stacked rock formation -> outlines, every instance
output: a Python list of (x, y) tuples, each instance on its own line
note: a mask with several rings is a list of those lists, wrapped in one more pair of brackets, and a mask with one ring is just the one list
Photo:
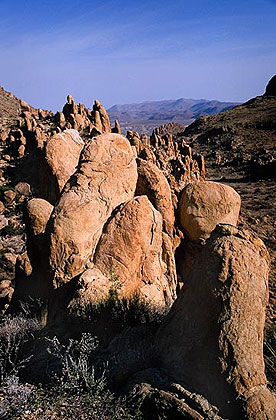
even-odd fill
[(163, 135), (156, 134), (155, 130), (150, 138), (150, 139), (144, 134), (140, 136), (137, 132), (128, 131), (127, 137), (135, 150), (138, 157), (153, 163), (162, 170), (169, 183), (171, 189), (174, 206), (177, 207), (178, 198), (181, 191), (188, 182), (205, 179), (205, 166), (204, 157), (201, 155), (193, 155), (191, 147), (184, 142), (179, 144), (173, 141), (173, 135), (170, 133)]
[(74, 129), (78, 130), (81, 134), (94, 134), (107, 133), (112, 132), (120, 134), (120, 126), (118, 121), (116, 119), (114, 128), (112, 130), (110, 123), (108, 115), (105, 109), (98, 100), (95, 100), (93, 107), (93, 110), (88, 109), (82, 104), (76, 104), (72, 95), (67, 95), (67, 102), (64, 106), (62, 112), (57, 112), (55, 116), (56, 123), (61, 130), (68, 129)]
[[(135, 298), (155, 309), (166, 309), (169, 313), (152, 337), (144, 336), (142, 345), (148, 350), (141, 365), (149, 367), (152, 362), (167, 375), (174, 387), (183, 387), (186, 396), (189, 388), (209, 401), (202, 410), (197, 412), (188, 406), (182, 408), (189, 418), (275, 419), (274, 397), (266, 387), (262, 349), (265, 306), (267, 302), (268, 255), (265, 247), (260, 240), (236, 228), (241, 204), (239, 195), (231, 187), (205, 180), (205, 165), (203, 156), (193, 154), (190, 146), (183, 141), (177, 144), (170, 133), (154, 131), (150, 138), (135, 132), (128, 132), (127, 137), (121, 135), (118, 121), (112, 129), (108, 116), (102, 105), (96, 100), (92, 112), (69, 96), (63, 110), (54, 116), (34, 117), (25, 113), (22, 127), (6, 135), (22, 146), (35, 149), (40, 180), (33, 197), (26, 195), (26, 215), (27, 251), (17, 258), (15, 289), (10, 308), (16, 308), (18, 301), (39, 298), (47, 305), (48, 323), (54, 323), (74, 312), (75, 308), (96, 306), (107, 301), (116, 290), (116, 299), (129, 302)], [(120, 349), (112, 342), (109, 348), (112, 357), (128, 350), (140, 355), (139, 342), (130, 340), (126, 331), (125, 348), (120, 340)], [(139, 371), (140, 361), (134, 366), (122, 356), (118, 368), (132, 374)], [(172, 396), (159, 385), (159, 395), (174, 400)], [(28, 155), (24, 151), (18, 158), (23, 162)], [(216, 415), (213, 405), (218, 407), (220, 417)]]

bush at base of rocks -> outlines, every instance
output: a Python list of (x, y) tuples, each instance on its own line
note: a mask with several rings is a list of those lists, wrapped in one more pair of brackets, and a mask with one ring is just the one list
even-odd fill
[(148, 323), (160, 323), (169, 310), (169, 307), (157, 306), (143, 300), (138, 295), (134, 295), (131, 299), (119, 298), (116, 289), (111, 288), (109, 291), (109, 296), (105, 299), (96, 303), (89, 302), (85, 304), (80, 301), (72, 302), (69, 308), (69, 316), (75, 319), (84, 321), (85, 322), (89, 322), (93, 321), (97, 318), (102, 318), (106, 314), (110, 321), (116, 322), (124, 326), (133, 326)]
[(2, 420), (23, 419), (33, 420), (62, 419), (107, 419), (121, 419), (138, 420), (142, 418), (138, 408), (128, 408), (125, 400), (117, 397), (106, 387), (105, 369), (97, 380), (94, 367), (89, 361), (91, 354), (97, 347), (97, 340), (89, 334), (83, 334), (79, 341), (71, 339), (66, 345), (61, 344), (57, 337), (48, 340), (49, 348), (49, 353), (61, 363), (62, 368), (60, 376), (55, 375), (52, 382), (44, 387), (20, 383), (18, 376), (8, 376), (0, 388), (0, 399), (1, 403), (0, 414)]

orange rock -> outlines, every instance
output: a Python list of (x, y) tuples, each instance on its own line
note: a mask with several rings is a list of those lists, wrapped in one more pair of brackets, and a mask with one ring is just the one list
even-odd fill
[(66, 282), (83, 271), (89, 258), (93, 256), (94, 250), (102, 231), (103, 225), (117, 206), (133, 197), (137, 180), (137, 168), (130, 144), (126, 138), (118, 134), (108, 133), (91, 139), (86, 145), (81, 155), (80, 162), (77, 170), (67, 183), (52, 215), (52, 228), (50, 236), (51, 241), (50, 254), (50, 265), (55, 285)]
[(4, 191), (4, 199), (6, 203), (6, 204), (10, 204), (15, 200), (16, 196), (16, 192), (12, 190), (6, 190), (8, 191)]
[(84, 145), (83, 141), (76, 130), (67, 130), (53, 136), (46, 142), (45, 149), (45, 160), (41, 172), (41, 177), (40, 181), (42, 193), (43, 195), (50, 203), (55, 204), (58, 199), (65, 184), (76, 169), (81, 151)]
[(34, 236), (38, 235), (45, 232), (46, 226), (47, 224), (53, 209), (53, 207), (50, 203), (43, 199), (34, 198), (27, 202), (27, 210), (28, 226)]
[[(131, 299), (133, 296), (138, 295), (143, 301), (147, 301), (155, 306), (162, 306), (171, 304), (176, 295), (175, 270), (169, 271), (164, 261), (162, 229), (162, 216), (152, 205), (146, 196), (139, 196), (129, 201), (118, 210), (105, 229), (99, 242), (94, 260), (95, 266), (106, 277), (110, 277), (111, 271), (117, 276), (120, 283), (119, 296)], [(169, 258), (174, 258), (171, 254)], [(172, 266), (174, 269), (174, 264), (172, 261)]]
[(179, 207), (180, 222), (183, 228), (191, 240), (207, 239), (215, 228), (217, 224), (221, 223), (230, 224), (236, 226), (238, 219), (241, 203), (240, 195), (232, 188), (226, 185), (209, 181), (192, 182), (186, 186), (182, 192)]
[(163, 220), (163, 230), (171, 236), (172, 236), (173, 232), (174, 220), (174, 212), (170, 188), (168, 182), (165, 177), (163, 173), (157, 166), (150, 162), (140, 159), (137, 160), (138, 172), (138, 178), (136, 191), (136, 195), (146, 195), (152, 203), (155, 208), (161, 213)]
[(2, 215), (5, 210), (5, 206), (1, 200), (0, 202), (0, 215)]
[(257, 241), (247, 232), (243, 232), (232, 226), (219, 225), (215, 230), (197, 258), (176, 301), (157, 335), (156, 347), (163, 367), (169, 376), (179, 383), (188, 383), (192, 388), (221, 409), (220, 413), (224, 418), (241, 419), (245, 410), (248, 419), (268, 419), (273, 420), (276, 416), (275, 398), (266, 387), (267, 382), (264, 371), (263, 348), (263, 334), (265, 318), (265, 307), (268, 301), (268, 254), (264, 245)]
[(16, 261), (17, 269), (21, 270), (26, 276), (29, 276), (32, 272), (32, 268), (27, 252), (24, 252), (24, 253), (18, 256)]

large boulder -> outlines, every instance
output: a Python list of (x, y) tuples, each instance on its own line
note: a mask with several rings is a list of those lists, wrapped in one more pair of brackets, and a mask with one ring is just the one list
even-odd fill
[(118, 134), (107, 133), (91, 139), (86, 145), (81, 155), (78, 169), (65, 186), (62, 195), (53, 212), (49, 227), (50, 241), (50, 268), (55, 286), (65, 282), (84, 271), (86, 263), (93, 258), (94, 251), (102, 232), (103, 226), (111, 215), (112, 211), (120, 204), (131, 199), (134, 195), (137, 179), (137, 168), (130, 144), (126, 138)]
[[(157, 307), (162, 307), (171, 303), (176, 296), (176, 278), (173, 254), (168, 252), (163, 244), (162, 227), (162, 216), (152, 205), (146, 196), (141, 196), (133, 199), (128, 202), (118, 211), (105, 228), (98, 245), (94, 260), (96, 266), (106, 277), (110, 277), (110, 273), (114, 273), (119, 282), (119, 296), (130, 299), (137, 295), (144, 301), (152, 304)], [(171, 264), (167, 263), (166, 259), (170, 259)]]
[(215, 228), (217, 224), (221, 223), (230, 224), (236, 227), (238, 219), (241, 203), (240, 195), (232, 188), (226, 185), (210, 181), (200, 181), (188, 184), (183, 190), (181, 196), (179, 206), (179, 213), (181, 225), (191, 240), (207, 239)]
[(266, 377), (264, 371), (263, 348), (263, 334), (265, 318), (265, 307), (268, 301), (268, 274), (269, 268), (267, 251), (261, 240), (232, 226), (219, 225), (213, 233), (194, 264), (186, 281), (185, 287), (181, 291), (168, 316), (158, 332), (156, 342), (156, 350), (159, 354), (161, 366), (174, 380), (181, 384), (187, 384), (221, 409), (220, 414), (230, 419), (267, 419), (271, 420), (276, 418), (276, 400), (266, 387)]
[(147, 196), (155, 208), (161, 213), (163, 220), (163, 228), (166, 233), (172, 236), (173, 232), (174, 220), (174, 210), (172, 200), (170, 187), (162, 171), (154, 164), (150, 162), (141, 159), (137, 159), (138, 173), (138, 178), (136, 191), (136, 195), (147, 195)]
[(79, 135), (78, 131), (72, 129), (68, 129), (60, 133), (56, 134), (48, 140), (45, 146), (45, 156), (42, 162), (40, 185), (43, 197), (49, 201), (53, 205), (58, 201), (61, 192), (65, 184), (76, 169), (81, 151), (83, 149), (84, 143)]

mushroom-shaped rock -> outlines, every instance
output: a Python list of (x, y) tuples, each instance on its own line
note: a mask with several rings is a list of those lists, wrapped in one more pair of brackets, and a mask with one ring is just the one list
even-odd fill
[(170, 376), (179, 383), (187, 383), (195, 390), (221, 409), (220, 415), (233, 420), (245, 418), (251, 419), (272, 420), (276, 418), (276, 409), (275, 398), (266, 387), (266, 377), (264, 371), (263, 348), (263, 334), (265, 318), (265, 307), (268, 301), (268, 277), (269, 267), (267, 250), (261, 240), (232, 226), (218, 225), (196, 260), (177, 299), (173, 305), (170, 313), (157, 334), (156, 349), (159, 353), (161, 365)]
[(168, 255), (164, 256), (163, 240), (162, 235), (162, 216), (152, 205), (146, 196), (140, 196), (128, 201), (115, 215), (110, 221), (104, 230), (98, 245), (94, 261), (97, 268), (108, 278), (110, 271), (117, 276), (120, 283), (119, 296), (130, 299), (137, 295), (144, 301), (161, 307), (167, 304), (171, 304), (176, 295), (176, 277), (175, 270), (168, 271), (164, 260)]
[(121, 135), (108, 133), (91, 139), (86, 145), (81, 155), (78, 169), (65, 186), (59, 201), (56, 206), (52, 215), (50, 230), (50, 267), (55, 285), (66, 282), (83, 271), (89, 258), (93, 257), (94, 250), (101, 235), (103, 227), (113, 210), (120, 204), (127, 201), (133, 197), (137, 181), (137, 166), (128, 140)]
[(55, 205), (65, 184), (76, 169), (81, 151), (84, 145), (83, 141), (79, 135), (78, 131), (71, 129), (67, 129), (61, 133), (53, 135), (47, 142), (45, 146), (45, 157), (43, 164), (40, 183), (43, 196), (50, 202)]
[(229, 186), (215, 182), (207, 181), (197, 181), (189, 184), (183, 189), (179, 205), (180, 222), (188, 236), (192, 240), (207, 239), (218, 224), (223, 223), (236, 226), (238, 219), (241, 204), (241, 200), (239, 194), (234, 189)]

